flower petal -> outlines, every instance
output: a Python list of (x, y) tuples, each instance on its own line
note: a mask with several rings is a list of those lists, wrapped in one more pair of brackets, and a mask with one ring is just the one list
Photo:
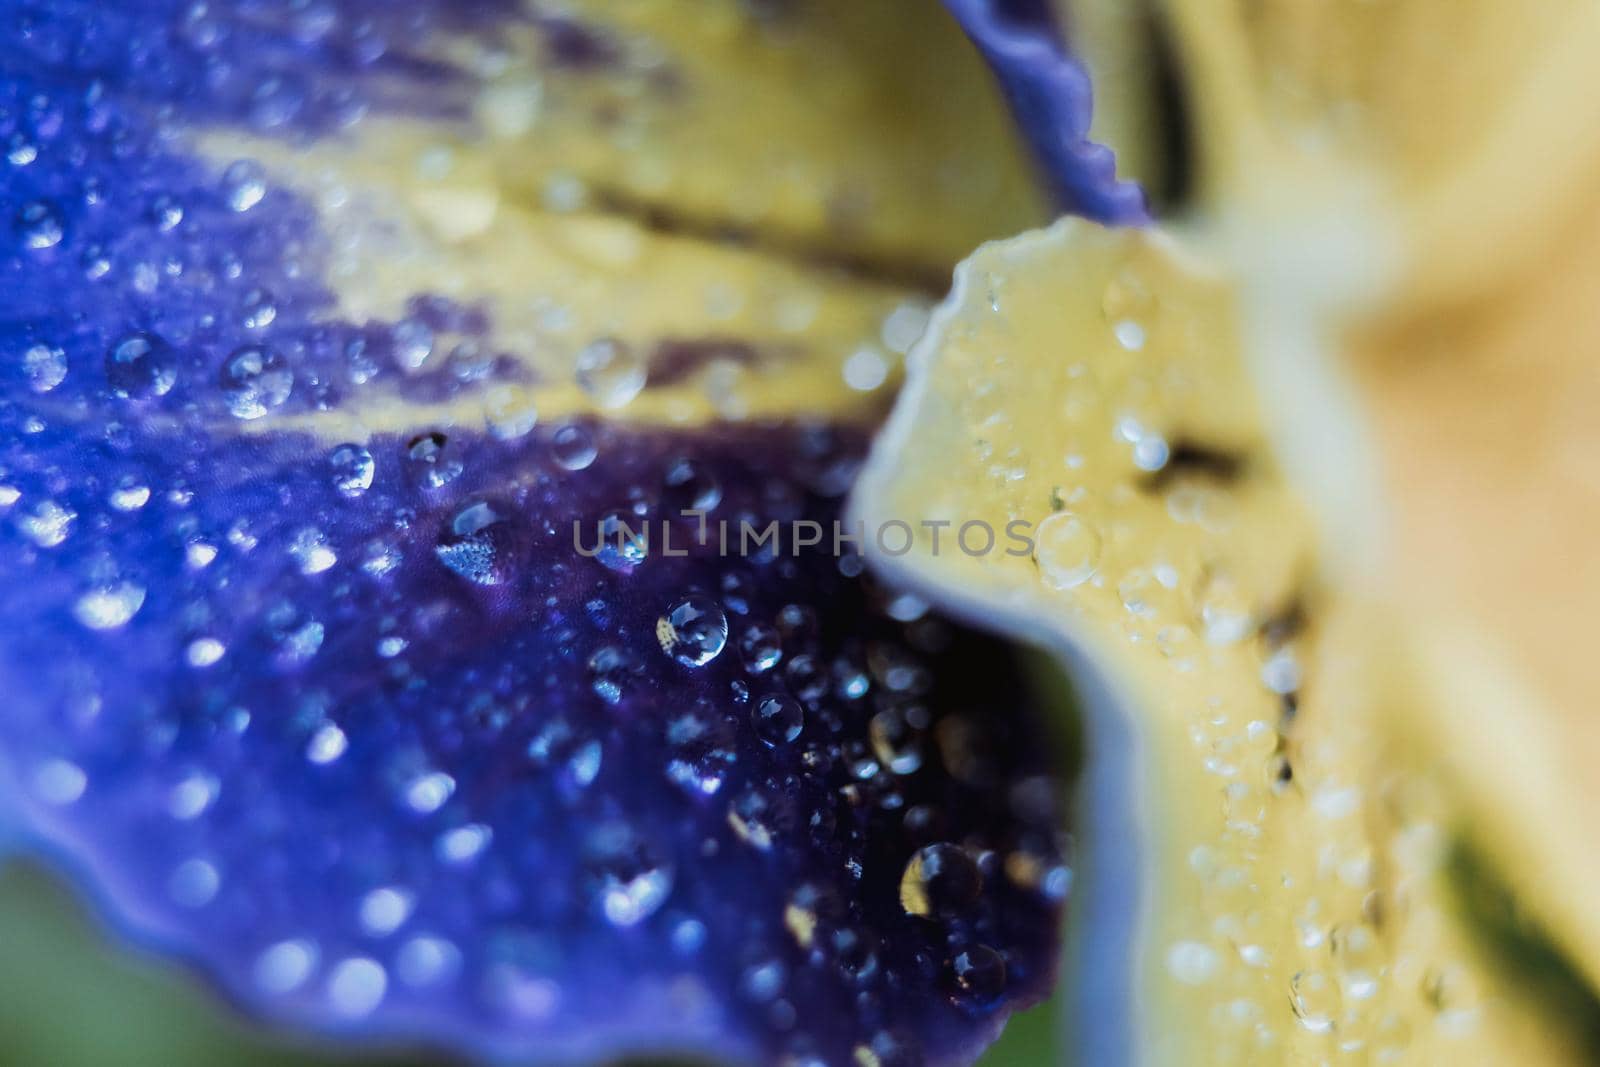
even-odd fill
[[(1000, 165), (999, 122), (958, 34), (935, 23), (895, 76), (855, 61), (907, 27), (852, 5), (709, 5), (699, 21), (668, 5), (594, 3), (560, 18), (501, 3), (284, 5), (17, 5), (21, 43), (1, 60), (12, 240), (5, 250), (0, 485), (0, 687), (14, 695), (0, 728), (9, 813), (19, 833), (85, 882), (111, 919), (140, 939), (191, 961), (250, 1009), (324, 1031), (435, 1043), (473, 1055), (575, 1060), (645, 1049), (761, 1059), (964, 1062), (1049, 985), (1066, 885), (1057, 770), (1007, 651), (875, 588), (827, 548), (723, 555), (679, 509), (753, 526), (814, 521), (826, 536), (905, 348), (924, 320), (929, 264), (1031, 212), (1024, 167)], [(595, 524), (648, 520), (655, 549), (592, 551)], [(848, 53), (809, 99), (792, 95), (825, 33)]]
[(1017, 118), (1051, 184), (1059, 209), (1110, 223), (1139, 224), (1147, 219), (1143, 195), (1136, 185), (1116, 180), (1116, 160), (1109, 149), (1089, 141), (1093, 94), (1087, 72), (1064, 49), (1051, 0), (946, 0), (948, 6), (989, 61)]
[[(1075, 918), (1074, 1037), (1088, 1062), (1301, 1063), (1341, 1046), (1409, 1062), (1577, 1062), (1562, 1030), (1528, 1010), (1509, 976), (1482, 968), (1471, 931), (1455, 922), (1456, 886), (1443, 857), (1456, 830), (1441, 778), (1394, 751), (1394, 642), (1359, 587), (1329, 581), (1334, 547), (1320, 547), (1301, 497), (1299, 456), (1282, 456), (1261, 412), (1262, 362), (1249, 355), (1264, 335), (1229, 282), (1195, 263), (1164, 236), (1070, 222), (985, 248), (959, 269), (956, 289), (913, 354), (907, 388), (855, 491), (853, 513), (870, 526), (893, 516), (1014, 531), (1005, 552), (935, 552), (926, 530), (908, 555), (876, 554), (878, 568), (957, 614), (1050, 646), (1072, 668), (1089, 701), (1087, 792)], [(1268, 354), (1277, 365), (1296, 355), (1288, 346)]]
[(1235, 221), (1251, 220), (1238, 239), (1259, 243), (1263, 234), (1314, 231), (1322, 240), (1289, 239), (1310, 251), (1305, 268), (1328, 270), (1328, 236), (1358, 231), (1368, 242), (1357, 263), (1333, 257), (1336, 266), (1365, 281), (1380, 273), (1389, 284), (1367, 291), (1381, 311), (1470, 300), (1500, 282), (1523, 274), (1559, 246), (1600, 170), (1600, 113), (1592, 55), (1600, 41), (1600, 13), (1580, 0), (1542, 4), (1534, 11), (1485, 0), (1385, 4), (1283, 0), (1259, 4), (1173, 1), (1165, 5), (1179, 47), (1202, 208)]

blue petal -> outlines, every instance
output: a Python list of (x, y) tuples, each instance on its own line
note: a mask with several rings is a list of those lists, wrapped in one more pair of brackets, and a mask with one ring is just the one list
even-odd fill
[[(350, 4), (328, 33), (318, 8), (245, 2), (225, 9), (16, 4), (23, 41), (0, 60), (0, 132), (11, 147), (3, 197), (13, 226), (0, 265), (0, 693), (0, 775), (17, 830), (81, 879), (121, 929), (194, 964), (250, 1010), (326, 1032), (425, 1041), (484, 1056), (597, 1059), (628, 1050), (693, 1050), (732, 1058), (960, 1062), (974, 1056), (1011, 1010), (1048, 990), (1067, 875), (1057, 781), (1008, 653), (870, 585), (855, 558), (825, 551), (724, 557), (682, 518), (652, 554), (586, 553), (605, 515), (657, 520), (689, 505), (737, 523), (833, 519), (866, 443), (863, 429), (800, 419), (671, 431), (580, 418), (513, 436), (443, 425), (340, 444), (288, 426), (240, 433), (259, 416), (332, 411), (375, 388), (430, 402), (527, 372), (495, 358), (412, 375), (403, 369), (418, 334), (487, 337), (488, 312), (419, 292), (400, 321), (344, 319), (324, 273), (330, 253), (314, 207), (295, 192), (197, 157), (171, 124), (257, 124), (289, 138), (327, 137), (367, 109), (456, 111), (466, 73), (403, 48), (436, 22), (493, 35), (512, 5)], [(576, 28), (558, 31), (562, 62), (604, 61)]]
[(1138, 225), (1149, 221), (1143, 193), (1135, 183), (1117, 180), (1114, 153), (1089, 139), (1092, 114), (1092, 86), (1086, 70), (1066, 52), (1051, 0), (944, 0), (990, 64), (1062, 210), (1110, 224)]

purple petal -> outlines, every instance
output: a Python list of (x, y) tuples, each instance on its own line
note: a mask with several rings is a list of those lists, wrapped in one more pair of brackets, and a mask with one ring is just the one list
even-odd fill
[(944, 0), (990, 64), (1062, 210), (1111, 224), (1139, 225), (1149, 221), (1143, 193), (1135, 183), (1117, 180), (1112, 150), (1089, 141), (1092, 112), (1092, 87), (1086, 70), (1064, 50), (1061, 31), (1050, 0)]
[[(650, 555), (584, 552), (606, 515), (657, 521), (690, 506), (731, 522), (832, 521), (864, 448), (863, 431), (795, 418), (751, 426), (656, 431), (580, 419), (515, 437), (441, 426), (340, 444), (281, 427), (242, 433), (261, 416), (335, 409), (368, 388), (434, 401), (520, 373), (510, 360), (405, 374), (406, 353), (421, 334), (486, 335), (487, 312), (419, 292), (400, 321), (345, 320), (324, 277), (329, 251), (312, 206), (292, 192), (196, 157), (168, 123), (260, 124), (294, 137), (327, 136), (364, 107), (452, 111), (462, 72), (407, 55), (401, 44), (436, 20), (494, 33), (502, 6), (353, 4), (330, 37), (310, 6), (239, 3), (209, 27), (175, 4), (159, 18), (82, 4), (14, 5), (25, 33), (0, 64), (0, 130), (13, 148), (3, 194), (14, 225), (0, 261), (0, 693), (0, 769), (17, 831), (80, 878), (112, 920), (132, 936), (191, 962), (250, 1010), (322, 1031), (425, 1041), (480, 1055), (594, 1060), (628, 1050), (697, 1051), (732, 1058), (961, 1062), (974, 1056), (1011, 1010), (1048, 990), (1067, 875), (1054, 769), (1007, 651), (870, 586), (855, 558), (825, 551), (724, 557), (682, 518)], [(560, 60), (604, 62), (574, 26), (561, 27)]]

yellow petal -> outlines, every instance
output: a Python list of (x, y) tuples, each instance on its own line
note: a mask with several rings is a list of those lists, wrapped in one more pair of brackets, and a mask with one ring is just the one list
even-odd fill
[(1591, 60), (1600, 44), (1600, 9), (1578, 0), (1516, 5), (1489, 0), (1275, 0), (1262, 4), (1165, 0), (1181, 53), (1204, 206), (1217, 213), (1247, 212), (1258, 230), (1268, 215), (1333, 214), (1391, 243), (1375, 250), (1366, 270), (1393, 269), (1397, 285), (1385, 296), (1395, 304), (1465, 299), (1535, 263), (1557, 242), (1600, 172), (1600, 71)]
[[(1151, 1064), (1307, 1064), (1328, 1061), (1485, 1064), (1575, 1062), (1562, 1029), (1545, 1024), (1483, 958), (1457, 915), (1448, 859), (1458, 832), (1444, 777), (1401, 760), (1385, 724), (1405, 696), (1383, 608), (1331, 577), (1330, 559), (1273, 443), (1246, 350), (1265, 333), (1235, 289), (1162, 236), (1068, 223), (983, 248), (959, 270), (956, 289), (913, 354), (908, 385), (853, 499), (869, 533), (905, 522), (919, 533), (910, 552), (898, 555), (899, 533), (871, 548), (879, 566), (947, 606), (1051, 649), (1070, 667), (1087, 703), (1089, 756), (1084, 857), (1073, 919), (1075, 1035), (1088, 1063), (1131, 1053)], [(986, 529), (1025, 535), (1034, 543), (980, 551)]]

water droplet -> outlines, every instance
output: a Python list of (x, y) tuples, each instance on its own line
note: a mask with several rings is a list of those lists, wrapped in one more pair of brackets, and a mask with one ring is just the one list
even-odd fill
[(311, 763), (328, 764), (335, 761), (344, 754), (348, 747), (348, 741), (344, 732), (334, 723), (323, 723), (312, 735), (307, 745), (306, 754)]
[(595, 558), (610, 570), (625, 574), (630, 573), (649, 556), (648, 524), (624, 508), (607, 512), (597, 523), (598, 551)]
[(522, 438), (532, 431), (537, 424), (538, 415), (536, 406), (527, 395), (507, 387), (496, 387), (490, 390), (485, 403), (485, 412), (487, 424), (491, 436), (500, 441), (512, 441)]
[(363, 897), (359, 909), (359, 917), (362, 928), (369, 935), (375, 937), (385, 937), (399, 929), (410, 916), (415, 904), (415, 895), (403, 889), (391, 887), (383, 887), (371, 891)]
[(845, 383), (853, 390), (861, 392), (871, 392), (881, 387), (888, 378), (889, 364), (883, 353), (874, 346), (865, 345), (855, 351), (844, 363), (842, 373)]
[(375, 472), (375, 462), (372, 453), (362, 445), (350, 443), (338, 446), (330, 453), (329, 462), (332, 472), (334, 485), (340, 494), (348, 498), (358, 498), (372, 486)]
[(133, 512), (141, 509), (150, 501), (151, 491), (149, 487), (138, 483), (131, 476), (124, 479), (109, 495), (109, 501), (113, 508), (126, 512)]
[(96, 631), (109, 631), (123, 626), (135, 616), (145, 602), (146, 590), (135, 583), (125, 582), (96, 589), (81, 595), (73, 606), (74, 614), (83, 625)]
[(308, 576), (324, 572), (334, 566), (337, 561), (337, 556), (327, 545), (326, 535), (317, 527), (306, 527), (297, 531), (289, 543), (288, 550), (297, 563), (302, 573)]
[(663, 479), (663, 509), (673, 515), (712, 511), (721, 501), (722, 489), (715, 477), (702, 465), (689, 458), (680, 458), (670, 465)]
[(435, 844), (435, 853), (442, 862), (457, 865), (466, 864), (477, 858), (492, 843), (493, 831), (489, 826), (473, 823), (447, 831), (438, 838)]
[(109, 385), (118, 397), (135, 398), (166, 395), (177, 382), (176, 357), (164, 340), (150, 333), (134, 333), (123, 338), (109, 350), (106, 360), (106, 372)]
[(610, 409), (625, 407), (641, 392), (647, 380), (647, 367), (643, 359), (625, 342), (611, 338), (604, 338), (585, 346), (578, 354), (576, 362), (576, 376), (579, 387), (600, 407)]
[(1056, 512), (1041, 521), (1035, 532), (1034, 558), (1042, 577), (1055, 588), (1066, 589), (1076, 587), (1091, 577), (1098, 566), (1102, 547), (1101, 535), (1088, 521), (1070, 512)]
[(983, 887), (983, 879), (976, 862), (959, 846), (949, 843), (939, 843), (922, 848), (914, 854), (904, 870), (900, 885), (901, 905), (907, 913), (924, 917), (957, 915), (969, 909), (980, 897)]
[(34, 773), (34, 790), (43, 801), (54, 806), (66, 806), (74, 803), (81, 798), (87, 788), (88, 780), (86, 773), (76, 764), (60, 759), (52, 759), (43, 763)]
[(226, 646), (221, 642), (213, 638), (198, 638), (188, 645), (186, 651), (187, 662), (194, 668), (205, 668), (218, 662), (226, 652)]
[(347, 1018), (359, 1018), (371, 1014), (383, 1000), (387, 989), (387, 974), (381, 964), (369, 958), (351, 958), (341, 961), (331, 972), (327, 986), (329, 1001), (336, 1012)]
[(1203, 984), (1216, 974), (1221, 961), (1218, 953), (1211, 947), (1196, 941), (1180, 941), (1169, 947), (1166, 960), (1169, 973), (1180, 982), (1191, 985)]
[(693, 594), (677, 601), (656, 622), (656, 637), (663, 651), (685, 666), (700, 667), (714, 659), (725, 647), (728, 635), (728, 623), (724, 611), (716, 601), (704, 595)]
[(1339, 991), (1337, 986), (1324, 972), (1313, 970), (1297, 972), (1292, 978), (1290, 984), (1291, 1006), (1300, 1025), (1312, 1033), (1325, 1033), (1331, 1030), (1339, 1010)]
[(435, 547), (436, 556), (453, 572), (479, 585), (498, 586), (510, 581), (514, 573), (519, 539), (513, 523), (490, 502), (478, 501), (461, 508), (442, 533)]
[(262, 167), (253, 160), (238, 160), (229, 165), (223, 175), (222, 186), (225, 199), (230, 209), (237, 213), (247, 212), (263, 199), (267, 190), (265, 173)]
[(631, 650), (614, 646), (605, 646), (593, 653), (587, 663), (592, 689), (608, 703), (616, 704), (621, 701), (631, 681), (643, 673), (644, 665), (636, 654)]
[(419, 319), (409, 318), (396, 323), (392, 329), (393, 351), (396, 361), (407, 371), (418, 371), (433, 353), (435, 344), (434, 332)]
[(552, 437), (552, 453), (557, 463), (568, 471), (580, 471), (589, 467), (597, 457), (598, 452), (591, 433), (579, 424), (569, 424), (558, 429)]
[(16, 521), (21, 532), (42, 549), (58, 546), (65, 541), (76, 518), (76, 513), (63, 507), (55, 502), (46, 500), (40, 503), (29, 512), (19, 516)]
[(804, 728), (804, 712), (799, 703), (792, 698), (782, 694), (772, 694), (758, 702), (752, 712), (752, 720), (758, 737), (769, 747), (776, 747), (792, 742), (798, 738)]
[(250, 290), (243, 301), (243, 312), (242, 323), (245, 328), (252, 330), (263, 330), (275, 320), (278, 313), (274, 297), (270, 292), (259, 288)]
[(771, 669), (781, 661), (783, 652), (780, 636), (776, 629), (760, 624), (752, 624), (742, 634), (739, 645), (743, 661), (751, 673), (759, 674)]
[(898, 776), (915, 773), (923, 764), (925, 756), (927, 711), (919, 706), (908, 707), (892, 706), (875, 714), (869, 722), (869, 737), (876, 759)]
[(236, 350), (225, 363), (221, 375), (221, 383), (229, 410), (238, 418), (248, 420), (259, 418), (286, 402), (292, 390), (295, 376), (280, 355), (261, 346), (249, 345)]
[(318, 955), (315, 944), (309, 940), (297, 939), (276, 943), (265, 950), (257, 957), (253, 970), (254, 979), (258, 987), (268, 994), (285, 995), (301, 987), (310, 977), (315, 967)]
[(415, 479), (428, 488), (439, 488), (453, 481), (462, 473), (463, 467), (460, 461), (446, 448), (448, 439), (444, 433), (431, 431), (412, 438), (407, 444), (406, 455), (409, 468)]
[(951, 959), (951, 974), (958, 999), (975, 1004), (986, 1004), (998, 998), (1004, 991), (1007, 977), (1005, 963), (1000, 954), (986, 945), (976, 944), (965, 947)]
[(60, 385), (67, 375), (68, 367), (65, 351), (59, 347), (43, 344), (35, 344), (24, 353), (23, 361), (24, 371), (31, 389), (37, 393), (47, 393)]
[(454, 792), (456, 783), (451, 776), (442, 772), (429, 772), (412, 779), (406, 786), (404, 793), (405, 804), (414, 812), (425, 815), (438, 811), (446, 802)]
[(35, 200), (23, 205), (16, 215), (16, 226), (25, 248), (36, 250), (50, 249), (60, 243), (64, 235), (63, 224), (59, 213), (54, 206), (45, 201)]
[(674, 880), (673, 866), (662, 859), (650, 844), (625, 825), (612, 824), (603, 827), (594, 834), (588, 846), (586, 869), (597, 904), (607, 921), (622, 928), (637, 925), (660, 909), (671, 893)]
[(173, 900), (184, 907), (199, 908), (211, 902), (219, 891), (221, 881), (220, 874), (214, 865), (206, 860), (195, 858), (184, 862), (174, 869), (168, 881), (168, 891)]

